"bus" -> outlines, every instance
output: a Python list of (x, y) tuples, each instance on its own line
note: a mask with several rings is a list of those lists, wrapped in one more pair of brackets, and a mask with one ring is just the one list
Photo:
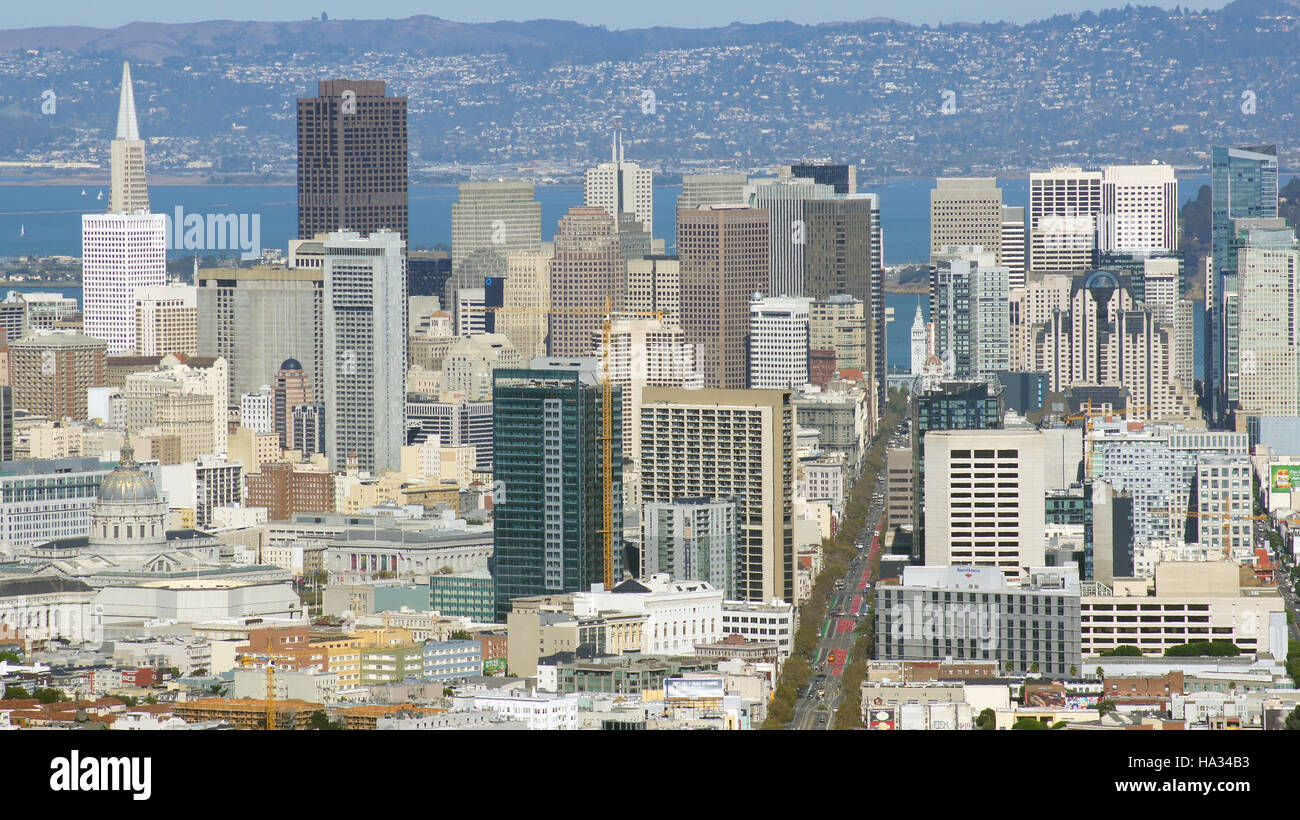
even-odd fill
[(835, 652), (831, 651), (828, 655), (827, 662), (834, 664), (836, 657)]

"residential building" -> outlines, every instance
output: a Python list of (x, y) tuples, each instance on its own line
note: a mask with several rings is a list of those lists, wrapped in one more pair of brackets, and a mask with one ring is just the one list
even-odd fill
[(669, 503), (683, 497), (735, 498), (739, 506), (739, 535), (736, 573), (738, 598), (762, 602), (777, 597), (794, 600), (793, 500), (794, 468), (794, 410), (788, 390), (689, 390), (673, 388), (646, 388), (640, 417), (641, 445), (642, 504)]
[(198, 337), (197, 322), (197, 288), (192, 285), (139, 287), (134, 293), (135, 333), (135, 351), (140, 355), (149, 356), (175, 354), (179, 356), (194, 356), (197, 352)]
[(648, 503), (642, 511), (643, 527), (642, 548), (644, 573), (651, 576), (662, 573), (677, 581), (701, 580), (722, 591), (726, 599), (734, 599), (736, 590), (735, 569), (739, 528), (736, 501), (686, 497), (669, 502)]
[(55, 331), (41, 331), (9, 343), (9, 373), (14, 405), (31, 413), (56, 420), (67, 418), (79, 420), (88, 418), (87, 392), (90, 388), (105, 385), (104, 365), (106, 349), (105, 342), (81, 334)]

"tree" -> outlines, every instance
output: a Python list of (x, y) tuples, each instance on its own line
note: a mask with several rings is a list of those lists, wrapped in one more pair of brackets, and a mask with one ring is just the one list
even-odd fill
[(454, 630), (449, 636), (451, 640), (472, 640), (472, 636), (467, 630)]
[(1104, 699), (1098, 702), (1097, 709), (1100, 718), (1111, 712), (1115, 712), (1117, 707), (1113, 700)]
[(1235, 657), (1240, 655), (1240, 649), (1231, 641), (1215, 640), (1213, 641), (1194, 641), (1169, 647), (1164, 653), (1164, 657)]
[(153, 705), (158, 703), (156, 696), (151, 694), (146, 697), (145, 702), (149, 704)]
[(1102, 657), (1139, 657), (1143, 655), (1141, 649), (1134, 645), (1125, 644), (1111, 650), (1100, 653)]
[(0, 652), (0, 663), (5, 662), (16, 664), (22, 663), (18, 655), (12, 652)]
[(49, 704), (61, 702), (69, 700), (61, 690), (52, 688), (37, 688), (34, 693), (34, 697), (39, 700), (42, 704)]
[(311, 729), (316, 730), (338, 730), (342, 729), (341, 724), (331, 721), (325, 711), (321, 710), (317, 710), (312, 713), (309, 724)]
[(1283, 725), (1284, 730), (1300, 731), (1300, 706), (1297, 706), (1286, 718)]
[(975, 728), (979, 730), (994, 730), (996, 727), (996, 712), (991, 708), (985, 708), (979, 714), (976, 720)]
[(1026, 716), (1018, 719), (1012, 726), (1012, 730), (1044, 730), (1049, 727), (1041, 720), (1031, 717)]
[(31, 699), (32, 695), (22, 686), (7, 686), (5, 689), (4, 698), (8, 700), (22, 700)]

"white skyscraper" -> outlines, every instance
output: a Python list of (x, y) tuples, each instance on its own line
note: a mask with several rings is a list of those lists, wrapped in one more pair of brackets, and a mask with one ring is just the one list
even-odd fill
[(107, 343), (110, 355), (136, 349), (135, 291), (139, 288), (164, 285), (166, 281), (166, 221), (163, 215), (150, 214), (147, 190), (145, 183), (144, 144), (139, 135), (129, 64), (124, 64), (116, 137), (111, 144), (111, 176), (109, 213), (82, 215), (84, 333)]
[(910, 351), (910, 371), (912, 375), (917, 376), (921, 375), (928, 352), (926, 323), (923, 318), (921, 305), (919, 300), (918, 302), (913, 323), (911, 328)]
[(272, 389), (269, 385), (263, 385), (257, 393), (245, 393), (241, 398), (241, 426), (258, 433), (269, 433), (274, 431), (274, 400)]
[(354, 232), (333, 232), (324, 243), (325, 302), (324, 307), (324, 401), (326, 424), (326, 450), (332, 470), (345, 467), (350, 456), (355, 456), (360, 469), (374, 472), (400, 468), (400, 449), (405, 439), (404, 412), (406, 361), (405, 307), (407, 302), (405, 244), (398, 232), (378, 231), (365, 238)]
[(1104, 169), (1101, 186), (1102, 202), (1098, 241), (1101, 251), (1131, 252), (1136, 251), (1173, 251), (1177, 249), (1178, 223), (1178, 187), (1173, 167), (1168, 165), (1152, 164), (1148, 165), (1111, 166)]
[(634, 213), (636, 220), (644, 225), (645, 231), (653, 236), (653, 201), (652, 170), (630, 162), (625, 161), (620, 129), (616, 127), (612, 145), (611, 161), (587, 170), (584, 189), (585, 205), (601, 207), (617, 222), (619, 213)]
[(750, 388), (755, 389), (798, 389), (808, 383), (808, 355), (809, 321), (811, 300), (806, 298), (772, 297), (766, 298), (756, 294), (750, 305)]
[(767, 211), (769, 222), (768, 234), (770, 269), (768, 291), (774, 295), (803, 296), (805, 287), (805, 271), (804, 254), (807, 243), (807, 226), (804, 216), (804, 201), (812, 199), (829, 199), (835, 196), (833, 186), (817, 183), (809, 179), (791, 177), (774, 180), (757, 181), (746, 187), (746, 205)]
[(1044, 173), (1031, 173), (1028, 224), (1030, 240), (1028, 270), (1036, 272), (1077, 272), (1092, 268), (1092, 257), (1097, 243), (1098, 223), (1102, 208), (1102, 172), (1086, 172), (1076, 167), (1058, 167)]

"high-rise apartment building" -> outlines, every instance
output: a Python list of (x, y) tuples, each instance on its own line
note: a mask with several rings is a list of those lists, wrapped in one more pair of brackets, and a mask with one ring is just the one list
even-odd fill
[(935, 256), (937, 263), (931, 275), (930, 315), (934, 324), (936, 354), (943, 361), (945, 378), (992, 380), (996, 372), (1010, 368), (1010, 338), (1009, 275), (1006, 268), (995, 264), (995, 254), (976, 248), (950, 248), (947, 253)]
[(626, 264), (619, 252), (619, 243), (615, 220), (603, 208), (592, 206), (574, 206), (560, 220), (555, 239), (555, 250), (550, 265), (550, 289), (552, 309), (549, 324), (550, 354), (557, 356), (582, 356), (591, 354), (591, 333), (601, 328), (605, 310), (621, 311), (626, 290)]
[(365, 238), (354, 232), (335, 232), (325, 241), (324, 346), (325, 374), (322, 395), (326, 418), (326, 448), (332, 469), (342, 469), (353, 455), (361, 469), (375, 472), (400, 468), (400, 447), (405, 443), (406, 299), (405, 242), (393, 231), (379, 231)]
[(589, 207), (600, 207), (613, 220), (617, 220), (620, 213), (631, 213), (644, 227), (645, 232), (653, 235), (653, 177), (651, 169), (625, 161), (621, 130), (616, 127), (611, 150), (611, 161), (586, 170), (584, 190), (584, 204)]
[(642, 504), (669, 503), (682, 498), (737, 499), (739, 532), (736, 562), (736, 596), (742, 601), (767, 602), (774, 598), (794, 601), (793, 493), (794, 485), (794, 414), (790, 391), (646, 388), (640, 416)]
[(750, 305), (749, 352), (749, 387), (757, 389), (799, 389), (808, 383), (809, 315), (811, 300), (803, 298), (755, 296)]
[(275, 417), (275, 398), (272, 387), (264, 384), (257, 392), (241, 395), (240, 410), (240, 426), (259, 434), (276, 432), (274, 427)]
[(1186, 386), (1194, 385), (1194, 342), (1193, 305), (1191, 301), (1181, 298), (1181, 276), (1179, 259), (1154, 257), (1143, 259), (1143, 295), (1142, 302), (1155, 316), (1157, 322), (1170, 326), (1173, 330), (1175, 343), (1174, 364), (1174, 375)]
[(385, 230), (396, 232), (404, 241), (409, 234), (407, 98), (387, 96), (385, 81), (337, 79), (319, 82), (318, 96), (297, 99), (297, 146), (298, 238), (308, 239), (322, 233), (350, 231), (365, 235)]
[(66, 418), (78, 420), (87, 419), (87, 389), (105, 384), (105, 369), (106, 346), (101, 340), (70, 332), (45, 331), (32, 334), (9, 344), (9, 373), (15, 407), (55, 420)]
[[(575, 592), (604, 581), (603, 498), (602, 396), (596, 359), (536, 359), (531, 368), (495, 370), (493, 393), (493, 437), (494, 513), (493, 552), (488, 564), (496, 585), (496, 613), (500, 619), (511, 610), (510, 599), (523, 596)], [(613, 503), (613, 577), (616, 583), (623, 578), (622, 513), (622, 428), (620, 388), (614, 387), (612, 431)]]
[(1102, 199), (1099, 226), (1098, 247), (1102, 252), (1176, 251), (1178, 247), (1178, 187), (1173, 166), (1157, 163), (1148, 165), (1107, 166), (1103, 171), (1101, 189)]
[[(684, 330), (677, 326), (652, 317), (612, 320), (610, 331), (609, 377), (612, 383), (621, 386), (623, 395), (622, 418), (631, 420), (639, 417), (643, 391), (647, 387), (675, 387), (700, 388), (700, 377), (696, 371), (693, 347), (686, 343)], [(639, 431), (634, 424), (624, 424), (623, 454), (635, 464), (639, 459)], [(591, 348), (596, 356), (603, 361), (604, 351), (603, 332), (593, 333)]]
[(932, 262), (950, 246), (979, 246), (993, 254), (996, 262), (1001, 250), (1003, 194), (993, 178), (939, 178), (930, 193), (930, 253)]
[(303, 458), (307, 458), (316, 453), (325, 453), (325, 438), (324, 405), (320, 401), (307, 404), (300, 404), (293, 408), (291, 421), (292, 429), (292, 439), (288, 447), (300, 452)]
[(1036, 272), (1079, 272), (1091, 268), (1097, 247), (1098, 225), (1102, 211), (1102, 172), (1086, 172), (1078, 167), (1058, 167), (1046, 172), (1036, 172), (1030, 174), (1030, 200), (1028, 217), (1029, 243), (1028, 270)]
[(699, 580), (723, 591), (725, 600), (734, 600), (736, 595), (735, 570), (737, 554), (737, 541), (740, 530), (737, 519), (738, 505), (736, 501), (686, 497), (672, 501), (647, 504), (643, 512), (643, 548), (645, 575), (667, 573), (673, 581)]
[(146, 286), (135, 291), (136, 353), (143, 356), (161, 356), (172, 354), (183, 356), (196, 356), (198, 339), (197, 320), (197, 289), (193, 286)]
[(282, 363), (287, 359), (299, 361), (314, 386), (323, 386), (325, 364), (323, 327), (325, 280), (323, 267), (295, 269), (259, 266), (248, 268), (200, 269), (198, 279), (198, 349), (200, 354), (225, 358), (230, 368), (230, 403), (235, 404), (239, 396), (272, 382)]
[(763, 291), (768, 281), (768, 214), (764, 210), (735, 206), (711, 206), (704, 208), (679, 212), (678, 220), (681, 296), (681, 324), (687, 335), (687, 342), (696, 346), (697, 364), (705, 387), (742, 388), (747, 385), (749, 306), (752, 294)]

